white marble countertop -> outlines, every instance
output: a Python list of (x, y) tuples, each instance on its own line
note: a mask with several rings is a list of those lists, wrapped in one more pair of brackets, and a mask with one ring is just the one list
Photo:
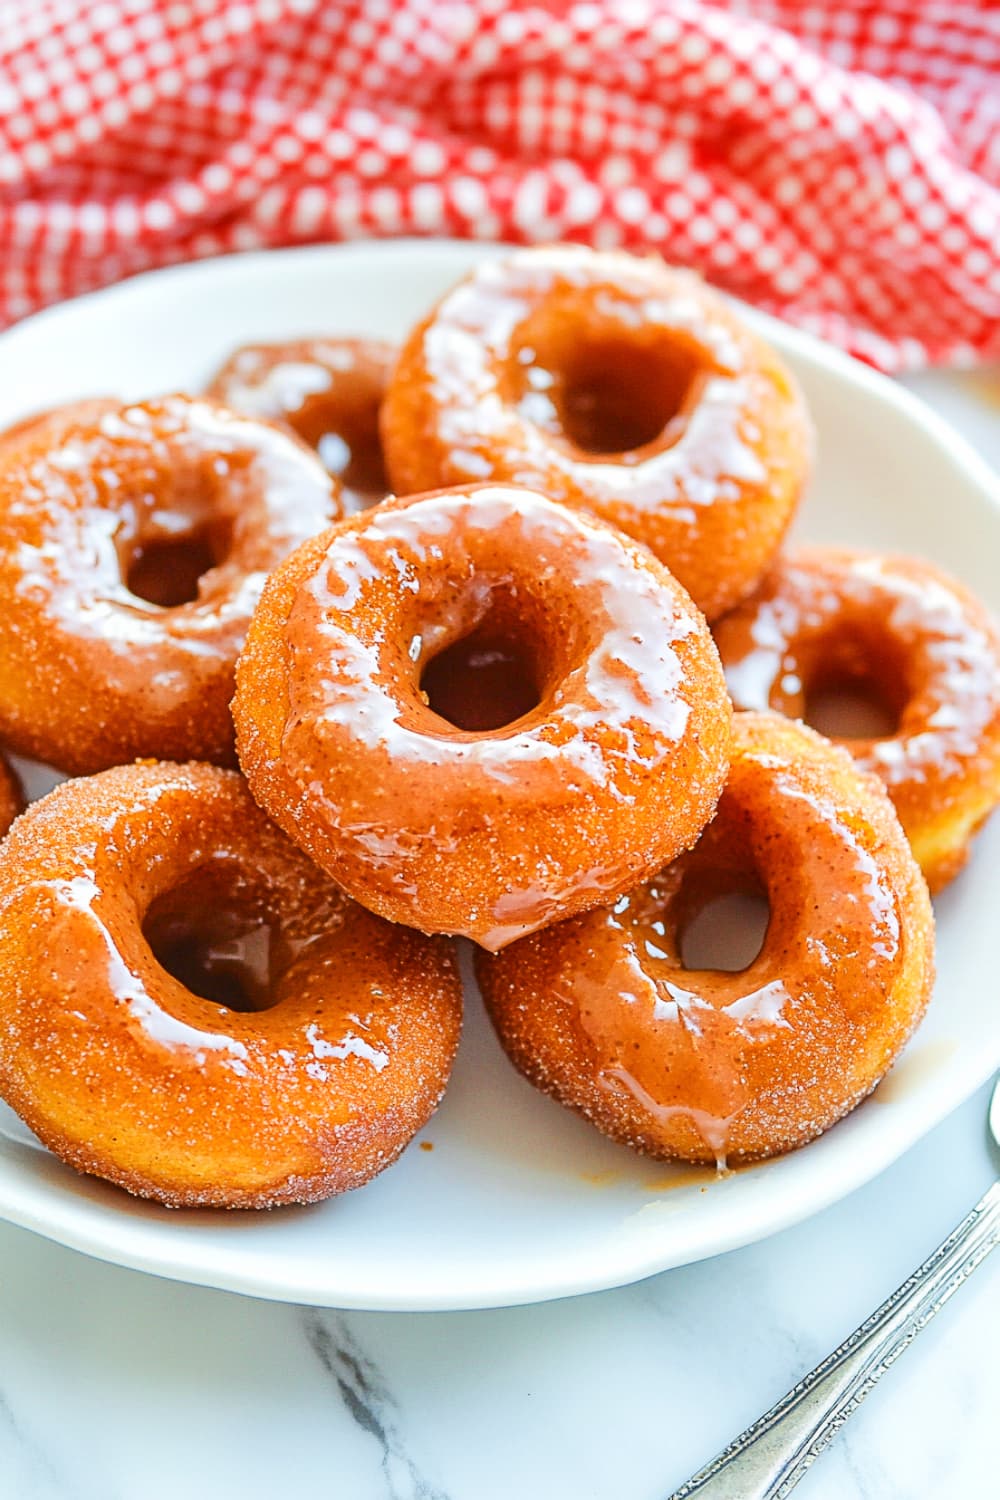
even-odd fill
[[(9, 1227), (0, 1227), (0, 1491), (7, 1500), (258, 1500), (313, 1495), (366, 1500), (660, 1500), (824, 1355), (915, 1267), (982, 1193), (990, 1180), (983, 1091), (878, 1180), (811, 1221), (755, 1246), (615, 1292), (524, 1309), (466, 1314), (342, 1314), (271, 1304), (179, 1285), (100, 1264)], [(926, 1500), (993, 1493), (1000, 1380), (995, 1356), (999, 1255), (978, 1270), (888, 1374), (797, 1490), (804, 1500)]]
[[(0, 1226), (0, 1497), (4, 1500), (189, 1500), (315, 1495), (363, 1500), (660, 1500), (804, 1374), (908, 1275), (981, 1195), (996, 1171), (985, 1137), (985, 1089), (878, 1179), (811, 1221), (749, 1248), (618, 1291), (539, 1307), (469, 1314), (342, 1314), (264, 1303), (163, 1281), (98, 1263), (7, 1226)], [(926, 1500), (993, 1493), (1000, 1366), (996, 1358), (999, 1255), (980, 1269), (890, 1372), (799, 1487), (803, 1500)], [(970, 380), (931, 378), (912, 383), (1000, 462), (1000, 422)]]

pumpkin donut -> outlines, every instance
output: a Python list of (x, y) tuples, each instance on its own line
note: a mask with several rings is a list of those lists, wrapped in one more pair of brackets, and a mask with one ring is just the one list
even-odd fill
[(318, 452), (327, 469), (341, 480), (344, 513), (354, 513), (382, 500), (388, 492), (379, 432), (379, 412), (397, 352), (393, 345), (377, 340), (314, 338), (281, 343), (250, 344), (235, 351), (212, 379), (206, 393), (240, 413), (284, 423)]
[(984, 606), (962, 585), (925, 561), (831, 548), (807, 548), (781, 558), (756, 595), (715, 627), (735, 706), (746, 709), (770, 708), (795, 718), (809, 718), (811, 700), (827, 692), (861, 688), (870, 691), (897, 720), (895, 729), (883, 736), (840, 740), (862, 767), (883, 779), (932, 891), (939, 889), (966, 863), (972, 836), (1000, 800), (1000, 635)]
[(773, 351), (742, 322), (730, 305), (692, 274), (649, 259), (570, 245), (525, 249), (500, 262), (485, 264), (451, 292), (406, 341), (383, 407), (382, 427), (388, 474), (397, 493), (488, 480), (523, 483), (569, 505), (587, 508), (644, 544), (674, 573), (710, 619), (736, 604), (754, 587), (779, 545), (806, 482), (810, 445), (805, 408), (791, 375)]
[(356, 1187), (390, 1164), (434, 1110), (447, 1081), (460, 1030), (461, 989), (451, 945), (384, 923), (343, 896), (257, 809), (238, 775), (208, 766), (145, 763), (62, 784), (23, 814), (0, 849), (0, 1092), (42, 1141), (72, 1166), (170, 1206), (247, 1208), (310, 1202)]
[(233, 734), (229, 708), (236, 657), (266, 574), (295, 546), (339, 516), (335, 483), (304, 445), (271, 425), (242, 418), (211, 402), (178, 395), (147, 403), (81, 402), (34, 420), (0, 444), (0, 642), (0, 737), (16, 751), (75, 774), (144, 756), (233, 761)]
[(350, 894), (379, 914), (423, 930), (464, 934), (490, 948), (620, 893), (695, 840), (714, 806), (725, 775), (730, 709), (712, 639), (686, 593), (649, 553), (601, 522), (516, 487), (487, 486), (391, 500), (307, 543), (277, 569), (267, 584), (238, 667), (234, 712), (241, 764), (259, 804)]
[[(769, 715), (738, 714), (735, 718), (731, 770), (715, 817), (694, 849), (616, 903), (526, 938), (499, 956), (476, 958), (480, 985), (497, 1033), (513, 1064), (534, 1083), (620, 1141), (653, 1156), (717, 1164), (770, 1156), (809, 1141), (850, 1110), (876, 1086), (920, 1020), (928, 1000), (933, 972), (933, 921), (926, 887), (881, 783), (859, 771), (846, 753), (806, 727)], [(689, 969), (682, 958), (682, 938), (689, 923), (714, 897), (750, 889), (766, 895), (771, 911), (761, 953), (740, 973)]]

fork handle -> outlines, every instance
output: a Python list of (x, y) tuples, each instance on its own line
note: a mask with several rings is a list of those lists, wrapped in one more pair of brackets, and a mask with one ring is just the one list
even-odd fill
[(1000, 1239), (1000, 1182), (996, 1182), (968, 1215), (920, 1267), (853, 1334), (765, 1414), (673, 1493), (669, 1500), (784, 1500), (890, 1365), (996, 1245)]

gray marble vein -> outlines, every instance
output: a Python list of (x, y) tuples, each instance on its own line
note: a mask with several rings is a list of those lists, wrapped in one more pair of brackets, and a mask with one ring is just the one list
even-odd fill
[(361, 1347), (343, 1315), (303, 1308), (303, 1323), (309, 1344), (321, 1365), (336, 1383), (344, 1408), (361, 1429), (372, 1437), (381, 1451), (381, 1466), (385, 1479), (387, 1500), (448, 1500), (446, 1493), (421, 1473), (407, 1450), (401, 1429), (399, 1407), (380, 1370)]

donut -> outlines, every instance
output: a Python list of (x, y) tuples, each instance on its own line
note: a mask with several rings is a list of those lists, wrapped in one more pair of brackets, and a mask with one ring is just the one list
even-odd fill
[(379, 412), (397, 352), (394, 346), (378, 340), (315, 338), (282, 343), (249, 344), (235, 351), (215, 375), (206, 394), (246, 415), (283, 422), (318, 453), (329, 471), (341, 480), (344, 511), (351, 514), (383, 499), (389, 491), (379, 433)]
[[(537, 927), (615, 896), (694, 841), (713, 809), (725, 775), (730, 709), (711, 635), (687, 595), (652, 555), (596, 519), (518, 487), (485, 486), (391, 500), (303, 545), (269, 579), (239, 663), (234, 711), (240, 761), (257, 801), (350, 895), (381, 915), (424, 931), (462, 934), (494, 949)], [(492, 681), (502, 687), (492, 704), (486, 689)]]
[(780, 560), (757, 594), (715, 627), (734, 701), (740, 709), (773, 709), (794, 718), (809, 718), (817, 700), (843, 689), (867, 691), (886, 714), (885, 734), (840, 739), (861, 766), (884, 780), (917, 859), (933, 891), (939, 890), (965, 864), (972, 836), (1000, 800), (1000, 634), (984, 607), (963, 585), (923, 561), (831, 548), (804, 548)]
[[(810, 1140), (850, 1110), (876, 1086), (920, 1020), (928, 1000), (933, 968), (933, 922), (927, 890), (882, 784), (858, 770), (847, 754), (807, 727), (772, 715), (735, 715), (730, 773), (714, 819), (695, 848), (617, 902), (528, 937), (497, 956), (477, 955), (478, 980), (493, 1024), (511, 1061), (530, 1081), (591, 1121), (608, 1136), (649, 1155), (719, 1165), (775, 1155)], [(682, 955), (683, 938), (695, 916), (720, 894), (763, 893), (771, 909), (761, 953), (741, 972), (687, 968)]]
[(523, 483), (567, 504), (587, 508), (644, 544), (671, 570), (710, 619), (749, 594), (777, 549), (803, 490), (811, 443), (803, 404), (791, 375), (776, 355), (721, 298), (691, 273), (645, 258), (569, 245), (527, 249), (481, 267), (443, 299), (405, 343), (382, 410), (382, 431), (388, 474), (397, 493), (489, 480)]
[(462, 992), (451, 944), (384, 923), (342, 895), (257, 809), (238, 774), (202, 764), (123, 766), (61, 785), (22, 815), (0, 849), (0, 1092), (39, 1138), (72, 1167), (169, 1206), (249, 1208), (316, 1201), (362, 1184), (391, 1163), (433, 1111), (445, 1087), (459, 1036)]
[(240, 417), (209, 401), (177, 395), (153, 402), (122, 404), (108, 400), (80, 402), (32, 422), (0, 445), (0, 736), (13, 750), (71, 773), (87, 773), (139, 757), (234, 762), (233, 733), (229, 708), (236, 657), (266, 575), (289, 551), (340, 515), (335, 482), (303, 443), (268, 424)]

